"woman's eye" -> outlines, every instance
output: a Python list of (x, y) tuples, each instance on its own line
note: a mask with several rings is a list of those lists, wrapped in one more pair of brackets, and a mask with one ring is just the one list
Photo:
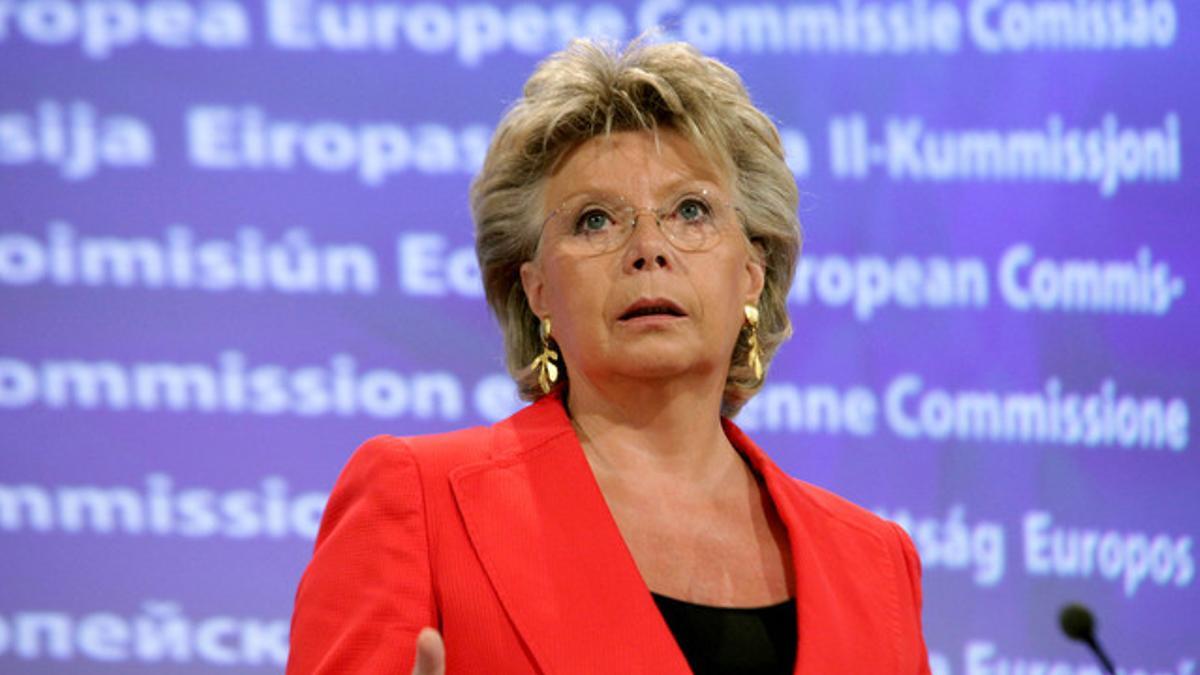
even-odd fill
[(584, 212), (577, 221), (577, 230), (584, 232), (595, 232), (603, 230), (611, 224), (612, 220), (605, 212), (597, 210)]
[(679, 217), (686, 222), (693, 222), (702, 219), (708, 215), (709, 211), (708, 207), (704, 202), (694, 199), (687, 199), (680, 203), (676, 211)]

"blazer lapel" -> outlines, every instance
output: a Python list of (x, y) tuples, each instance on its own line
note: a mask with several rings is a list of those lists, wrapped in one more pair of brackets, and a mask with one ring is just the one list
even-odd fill
[[(457, 469), (449, 477), (468, 535), (499, 598), (542, 673), (607, 672), (671, 674), (691, 671), (654, 603), (600, 491), (560, 401), (550, 395), (492, 428), (492, 455), (489, 461)], [(775, 507), (787, 529), (796, 582), (798, 645), (795, 673), (841, 672), (851, 663), (858, 672), (895, 672), (898, 667), (899, 601), (895, 588), (899, 582), (887, 545), (879, 533), (833, 515), (806, 491), (810, 489), (785, 474), (732, 422), (724, 420), (726, 435), (762, 478)]]
[(723, 420), (727, 436), (762, 477), (776, 509), (787, 528), (796, 582), (798, 645), (795, 673), (820, 673), (845, 672), (849, 663), (855, 672), (888, 673), (899, 669), (899, 599), (895, 591), (898, 581), (887, 546), (880, 534), (834, 516), (805, 492), (808, 488), (783, 472), (733, 422)]
[(556, 397), (548, 396), (494, 427), (492, 460), (456, 470), (449, 478), (469, 536), (502, 604), (543, 673), (610, 672), (669, 674), (689, 672), (688, 666), (652, 599), (610, 513), (563, 408)]

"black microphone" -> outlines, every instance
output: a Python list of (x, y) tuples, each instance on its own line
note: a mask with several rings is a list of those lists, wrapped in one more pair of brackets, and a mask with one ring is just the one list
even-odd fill
[(1093, 614), (1086, 606), (1079, 604), (1069, 604), (1062, 608), (1059, 618), (1062, 631), (1071, 639), (1085, 643), (1093, 652), (1101, 663), (1108, 674), (1115, 675), (1115, 669), (1110, 659), (1099, 644), (1095, 634), (1095, 619)]

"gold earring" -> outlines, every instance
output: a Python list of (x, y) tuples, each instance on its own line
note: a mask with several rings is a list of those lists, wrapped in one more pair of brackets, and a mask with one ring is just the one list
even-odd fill
[(542, 351), (532, 362), (530, 368), (537, 373), (539, 386), (544, 393), (548, 393), (558, 377), (558, 367), (553, 361), (559, 358), (558, 353), (550, 348), (549, 341), (551, 330), (551, 322), (548, 317), (541, 319), (539, 329), (542, 345)]
[(762, 382), (763, 376), (763, 367), (761, 350), (758, 339), (758, 325), (760, 316), (758, 308), (754, 305), (749, 303), (744, 306), (745, 318), (749, 328), (747, 339), (748, 360), (747, 364), (753, 371), (757, 380)]

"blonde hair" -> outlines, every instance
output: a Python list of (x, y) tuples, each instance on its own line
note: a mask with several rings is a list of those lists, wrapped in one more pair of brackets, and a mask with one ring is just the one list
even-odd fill
[[(774, 124), (752, 104), (740, 77), (731, 68), (683, 43), (651, 44), (638, 39), (623, 50), (591, 40), (576, 40), (541, 63), (526, 83), (522, 97), (506, 112), (495, 133), (481, 171), (472, 185), (470, 199), (476, 230), (476, 248), (486, 296), (504, 334), (507, 366), (523, 398), (532, 401), (544, 395), (529, 365), (540, 351), (539, 320), (529, 307), (520, 280), (520, 266), (536, 256), (542, 219), (540, 200), (545, 179), (560, 158), (581, 142), (617, 131), (674, 129), (734, 179), (735, 203), (742, 217), (745, 234), (760, 255), (765, 267), (765, 285), (760, 298), (759, 344), (765, 366), (791, 331), (786, 302), (802, 240), (797, 213), (798, 189), (785, 160), (780, 136)], [(722, 415), (733, 416), (763, 384), (747, 364), (747, 340), (742, 335), (733, 353), (722, 402)], [(560, 384), (569, 379), (560, 358)]]

